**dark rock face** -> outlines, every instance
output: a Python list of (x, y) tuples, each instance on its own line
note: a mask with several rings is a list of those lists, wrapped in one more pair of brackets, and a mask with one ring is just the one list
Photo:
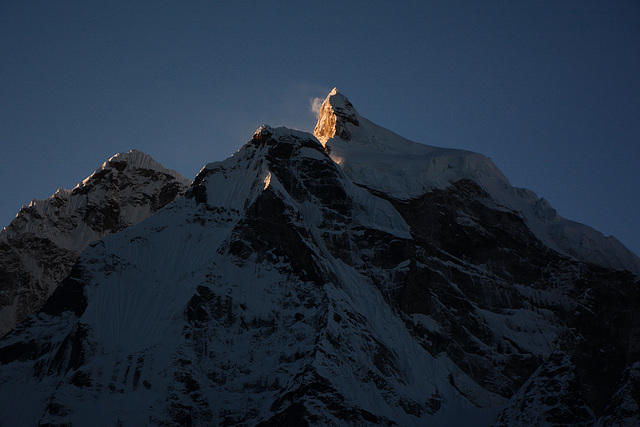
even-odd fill
[(601, 419), (603, 425), (633, 426), (637, 424), (640, 411), (640, 363), (636, 362), (625, 369), (620, 381), (617, 385), (618, 389), (611, 399), (610, 403), (605, 410), (605, 414)]
[[(438, 323), (437, 332), (414, 327), (414, 334), (433, 355), (444, 351), (464, 371), (485, 388), (512, 400), (501, 416), (503, 425), (523, 425), (535, 421), (556, 424), (577, 424), (592, 423), (600, 417), (618, 389), (623, 371), (640, 359), (638, 330), (640, 323), (635, 308), (640, 301), (640, 286), (636, 276), (624, 271), (613, 271), (568, 259), (547, 248), (532, 235), (521, 216), (494, 205), (486, 193), (472, 181), (458, 181), (445, 190), (435, 190), (409, 202), (391, 200), (411, 227), (415, 245), (415, 260), (405, 282), (395, 297), (399, 308), (407, 314), (418, 313), (428, 315)], [(531, 338), (545, 330), (557, 331), (543, 340), (543, 346), (531, 346)], [(495, 318), (506, 327), (506, 332), (496, 331)], [(519, 325), (510, 325), (517, 315), (527, 319)], [(542, 406), (549, 408), (545, 413), (539, 411)]]
[[(4, 334), (13, 326), (28, 316), (48, 298), (51, 292), (50, 280), (61, 280), (69, 273), (79, 254), (79, 252), (60, 247), (48, 238), (39, 237), (33, 233), (16, 235), (5, 242), (0, 242), (0, 312), (4, 315), (0, 324), (0, 335)], [(35, 263), (39, 271), (35, 272), (31, 263)]]
[[(510, 397), (541, 363), (539, 351), (523, 348), (511, 338), (497, 335), (485, 318), (495, 316), (502, 322), (526, 309), (522, 296), (512, 283), (530, 286), (543, 277), (543, 271), (549, 263), (563, 261), (558, 255), (547, 249), (530, 233), (520, 216), (493, 206), (487, 194), (471, 181), (459, 181), (446, 190), (435, 190), (408, 203), (392, 201), (411, 227), (415, 246), (415, 259), (406, 280), (395, 297), (399, 307), (407, 314), (420, 313), (430, 316), (440, 325), (437, 331), (422, 330), (419, 326), (415, 333), (422, 338), (423, 345), (435, 354), (445, 351), (468, 374), (486, 388), (505, 397)], [(558, 326), (554, 318), (551, 324)]]
[(548, 423), (554, 425), (588, 425), (593, 424), (595, 420), (593, 412), (586, 403), (576, 373), (576, 368), (567, 354), (554, 353), (543, 363), (535, 373), (523, 386), (500, 416), (498, 424), (504, 426), (543, 423)]
[(84, 293), (84, 285), (82, 280), (83, 272), (81, 266), (76, 266), (64, 280), (60, 284), (51, 296), (45, 302), (41, 309), (43, 313), (53, 316), (58, 316), (65, 312), (70, 312), (79, 317), (83, 314), (87, 306), (87, 299)]

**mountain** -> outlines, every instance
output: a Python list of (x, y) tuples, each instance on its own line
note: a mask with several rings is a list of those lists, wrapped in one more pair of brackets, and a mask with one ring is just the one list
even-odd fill
[(0, 336), (5, 334), (41, 306), (54, 290), (60, 281), (68, 275), (80, 254), (90, 243), (141, 221), (184, 193), (190, 183), (177, 172), (165, 168), (146, 154), (136, 150), (115, 155), (72, 190), (60, 189), (47, 200), (33, 200), (30, 205), (22, 208), (12, 222), (0, 232)]
[(315, 134), (264, 126), (230, 159), (205, 165), (185, 194), (143, 221), (89, 245), (45, 305), (0, 340), (0, 410), (7, 425), (365, 425), (638, 425), (639, 415), (640, 320), (636, 309), (640, 300), (637, 258), (616, 241), (604, 239), (587, 227), (564, 220), (530, 192), (513, 188), (489, 159), (478, 154), (413, 144), (361, 117), (345, 97), (334, 90), (324, 102)]
[(640, 275), (640, 258), (625, 247), (613, 236), (606, 237), (590, 227), (560, 217), (545, 199), (539, 199), (530, 189), (514, 188), (490, 159), (481, 154), (461, 150), (433, 147), (409, 141), (371, 122), (360, 115), (346, 97), (334, 89), (323, 103), (314, 134), (327, 148), (331, 156), (354, 182), (369, 189), (399, 200), (410, 200), (421, 196), (433, 189), (447, 189), (453, 181), (471, 180), (488, 193), (496, 205), (515, 212), (525, 220), (530, 231), (548, 247), (562, 254), (609, 268), (626, 269)]

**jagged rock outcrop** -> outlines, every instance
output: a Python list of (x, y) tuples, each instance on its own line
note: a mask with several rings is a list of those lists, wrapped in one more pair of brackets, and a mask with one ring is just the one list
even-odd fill
[(41, 306), (57, 286), (69, 273), (77, 258), (89, 243), (139, 222), (182, 195), (190, 183), (176, 172), (165, 168), (140, 151), (134, 150), (115, 155), (72, 190), (60, 189), (49, 199), (32, 201), (30, 205), (23, 207), (12, 222), (0, 232), (0, 337)]

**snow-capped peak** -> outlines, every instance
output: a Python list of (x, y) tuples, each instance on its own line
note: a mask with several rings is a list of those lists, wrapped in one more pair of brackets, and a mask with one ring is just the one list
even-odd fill
[(104, 173), (103, 171), (108, 170), (115, 169), (121, 172), (127, 169), (145, 169), (169, 175), (186, 185), (191, 182), (184, 178), (181, 174), (174, 170), (166, 168), (144, 152), (133, 149), (125, 153), (118, 153), (112, 156), (97, 169), (93, 174), (77, 185), (76, 189), (83, 186), (89, 181), (97, 175)]
[(306, 132), (284, 127), (278, 127), (274, 128), (266, 124), (258, 128), (254, 134), (252, 140), (263, 140), (269, 138), (279, 139), (284, 137), (284, 142), (291, 138), (288, 137), (294, 138), (291, 140), (313, 140), (314, 136)]
[[(419, 196), (433, 188), (443, 188), (460, 179), (472, 179), (479, 182), (482, 186), (502, 187), (509, 186), (508, 180), (493, 163), (490, 159), (481, 154), (462, 150), (429, 146), (408, 140), (362, 117), (348, 99), (334, 88), (322, 104), (314, 135), (328, 150), (331, 156), (354, 181), (398, 199), (408, 199)], [(385, 172), (394, 170), (392, 177)]]
[(105, 164), (111, 163), (115, 163), (125, 161), (130, 167), (150, 169), (164, 171), (166, 168), (163, 167), (150, 156), (143, 152), (135, 149), (133, 149), (126, 153), (119, 153), (111, 157)]
[(608, 238), (592, 228), (560, 217), (547, 202), (541, 199), (530, 190), (514, 187), (491, 160), (482, 154), (461, 150), (430, 146), (410, 141), (362, 117), (345, 96), (334, 89), (323, 102), (314, 134), (325, 146), (331, 157), (355, 183), (385, 194), (392, 198), (403, 200), (417, 198), (434, 189), (443, 189), (455, 182), (465, 179), (474, 181), (488, 193), (497, 205), (519, 213), (526, 221), (532, 232), (549, 247), (563, 254), (600, 265), (617, 269), (627, 269), (640, 275), (640, 259), (614, 238)]
[(331, 105), (335, 108), (342, 109), (349, 109), (355, 111), (352, 104), (349, 101), (344, 95), (340, 93), (336, 87), (334, 87), (327, 97), (326, 99), (330, 101)]
[(314, 134), (319, 141), (324, 145), (328, 139), (332, 138), (336, 135), (345, 140), (349, 140), (351, 136), (348, 128), (349, 124), (355, 126), (359, 126), (358, 113), (348, 99), (335, 88), (329, 94), (322, 104), (317, 124), (314, 130)]

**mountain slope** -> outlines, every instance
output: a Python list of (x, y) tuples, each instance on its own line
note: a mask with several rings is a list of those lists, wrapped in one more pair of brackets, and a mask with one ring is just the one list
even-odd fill
[(59, 189), (53, 196), (45, 200), (34, 200), (29, 206), (23, 207), (12, 222), (0, 232), (0, 337), (41, 306), (62, 279), (67, 276), (79, 255), (89, 243), (139, 222), (184, 193), (190, 183), (176, 172), (165, 168), (140, 151), (133, 150), (128, 153), (121, 153), (112, 157), (91, 175), (72, 190)]
[(469, 179), (479, 184), (493, 199), (495, 203), (524, 217), (533, 233), (549, 247), (563, 254), (610, 268), (626, 269), (640, 276), (640, 259), (612, 236), (606, 237), (592, 228), (560, 217), (547, 201), (539, 198), (530, 190), (512, 187), (507, 179), (489, 158), (477, 153), (429, 146), (409, 141), (363, 118), (344, 95), (334, 89), (323, 102), (314, 134), (328, 149), (332, 157), (355, 183), (380, 192), (397, 199), (406, 200), (420, 196), (432, 189), (444, 189), (452, 182), (464, 179)]

